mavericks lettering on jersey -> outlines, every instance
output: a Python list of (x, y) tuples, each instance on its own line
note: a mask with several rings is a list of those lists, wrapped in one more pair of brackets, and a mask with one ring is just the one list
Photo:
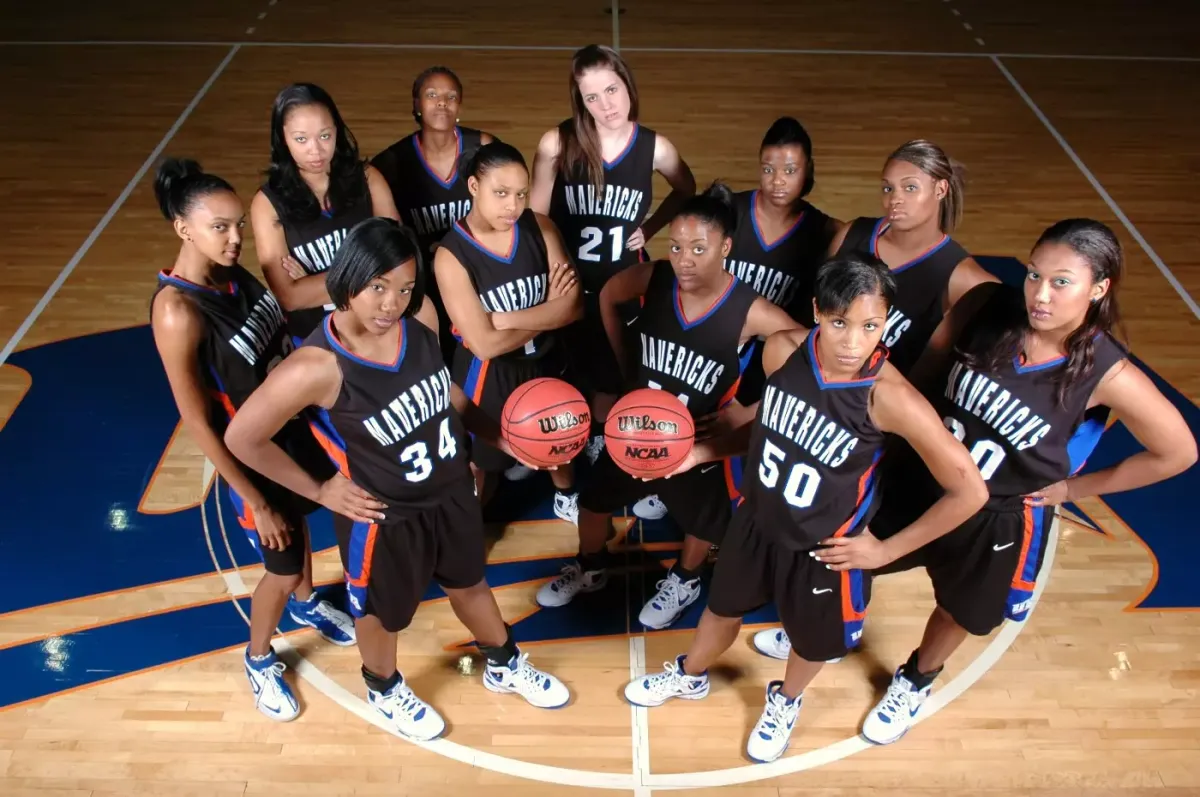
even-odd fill
[(282, 309), (274, 295), (268, 291), (256, 303), (238, 332), (233, 335), (229, 342), (232, 348), (236, 351), (253, 367), (258, 360), (284, 324), (284, 317)]
[(912, 321), (894, 305), (889, 310), (882, 339), (883, 346), (894, 347), (904, 333), (911, 325)]
[(582, 216), (593, 215), (606, 216), (633, 223), (638, 219), (644, 196), (642, 191), (621, 186), (605, 185), (602, 197), (596, 195), (595, 187), (591, 184), (581, 185), (565, 185), (564, 192), (568, 211), (571, 215)]
[(409, 211), (413, 225), (420, 236), (428, 236), (446, 232), (460, 219), (465, 218), (471, 208), (471, 200), (467, 198), (424, 207), (411, 208)]
[(446, 411), (450, 405), (451, 380), (449, 370), (444, 367), (441, 371), (414, 384), (377, 413), (363, 420), (363, 424), (374, 438), (385, 447), (398, 443), (432, 418)]
[(699, 395), (709, 395), (717, 384), (724, 370), (724, 365), (673, 342), (658, 339), (643, 332), (641, 338), (642, 365), (650, 370), (657, 371), (685, 383)]
[(846, 461), (859, 442), (859, 438), (796, 396), (768, 384), (765, 389), (760, 408), (760, 422), (766, 427), (794, 443), (821, 463), (831, 468), (836, 468)]
[(1051, 424), (1032, 411), (1017, 397), (984, 374), (977, 372), (960, 362), (956, 362), (949, 374), (945, 396), (955, 404), (979, 418), (992, 427), (1020, 452), (1037, 444), (1051, 429)]
[(481, 303), (487, 312), (511, 312), (530, 308), (543, 303), (546, 299), (548, 283), (547, 275), (538, 275), (518, 278), (479, 295)]
[(345, 227), (330, 232), (314, 240), (292, 248), (292, 252), (294, 256), (304, 267), (309, 274), (314, 274), (326, 271), (331, 267), (333, 259), (349, 231)]
[(740, 260), (733, 260), (726, 258), (724, 268), (741, 281), (749, 285), (760, 295), (777, 306), (784, 306), (790, 303), (796, 288), (795, 278), (770, 267)]

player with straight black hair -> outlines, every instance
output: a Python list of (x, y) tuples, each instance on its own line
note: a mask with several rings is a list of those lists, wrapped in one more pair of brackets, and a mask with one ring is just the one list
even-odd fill
[[(326, 278), (337, 308), (291, 357), (279, 366), (247, 401), (225, 435), (229, 448), (250, 466), (336, 513), (339, 543), (370, 703), (403, 735), (420, 740), (434, 739), (445, 731), (445, 721), (411, 689), (397, 668), (396, 634), (408, 627), (432, 579), (444, 590), (455, 613), (474, 636), (487, 661), (482, 683), (492, 692), (519, 694), (536, 707), (557, 708), (569, 700), (564, 684), (533, 667), (517, 646), (485, 579), (486, 552), (482, 516), (467, 458), (467, 430), (507, 452), (497, 424), (473, 405), (453, 382), (441, 357), (434, 319), (422, 320), (415, 307), (422, 290), (420, 245), (412, 232), (391, 219), (372, 218), (352, 229)], [(312, 406), (316, 411), (317, 435), (340, 470), (325, 482), (315, 479), (272, 442), (272, 434), (292, 417)]]
[[(786, 750), (807, 687), (827, 660), (840, 657), (859, 643), (869, 601), (871, 573), (863, 568), (877, 555), (897, 558), (948, 532), (982, 506), (988, 493), (965, 448), (949, 433), (928, 403), (887, 360), (887, 350), (880, 343), (896, 284), (886, 264), (871, 256), (851, 255), (824, 263), (816, 278), (813, 307), (818, 323), (812, 330), (784, 330), (769, 337), (762, 355), (767, 384), (754, 421), (719, 437), (699, 442), (669, 480), (676, 481), (706, 463), (748, 451), (743, 499), (724, 538), (705, 611), (688, 652), (665, 664), (665, 672), (629, 682), (624, 696), (637, 706), (658, 706), (670, 698), (701, 699), (709, 693), (708, 669), (737, 638), (744, 615), (773, 602), (794, 642), (784, 678), (767, 685), (765, 710), (747, 740), (747, 756), (759, 762), (775, 760)], [(911, 441), (945, 491), (940, 500), (884, 544), (866, 530), (875, 506), (876, 468), (887, 432)]]
[[(669, 260), (639, 263), (611, 278), (601, 292), (601, 313), (609, 340), (628, 376), (624, 382), (630, 388), (656, 388), (677, 396), (697, 422), (697, 438), (718, 434), (724, 420), (720, 412), (733, 400), (745, 362), (747, 341), (799, 326), (783, 311), (723, 269), (736, 223), (730, 189), (717, 181), (703, 193), (688, 199), (670, 226)], [(612, 512), (644, 496), (647, 485), (659, 493), (684, 532), (682, 552), (638, 617), (646, 628), (661, 629), (673, 624), (700, 595), (701, 577), (711, 546), (719, 545), (730, 516), (740, 480), (739, 462), (728, 459), (677, 479), (640, 481), (617, 467), (610, 453), (600, 457), (580, 499), (579, 550), (576, 560), (564, 566), (562, 575), (540, 588), (536, 601), (546, 608), (566, 605), (580, 593), (601, 589), (607, 582), (607, 541)], [(631, 330), (639, 343), (635, 362), (625, 358), (624, 325), (616, 308), (640, 296), (645, 303)]]
[[(557, 229), (547, 217), (525, 207), (530, 184), (528, 170), (520, 151), (508, 144), (496, 141), (480, 147), (462, 167), (473, 202), (470, 212), (454, 224), (434, 255), (434, 273), (458, 342), (452, 369), (455, 380), (471, 401), (498, 423), (506, 399), (522, 384), (538, 377), (563, 378), (568, 355), (558, 330), (580, 317), (582, 310), (582, 291)], [(511, 457), (478, 440), (472, 450), (472, 462), (478, 473), (480, 499), (486, 504), (497, 481), (495, 476), (516, 464)], [(562, 520), (577, 523), (578, 508), (572, 468), (569, 463), (550, 472), (555, 487), (554, 512)]]
[[(467, 215), (471, 206), (471, 197), (460, 171), (461, 162), (470, 158), (481, 145), (492, 142), (495, 138), (488, 133), (458, 124), (465, 90), (462, 81), (449, 67), (437, 65), (424, 70), (413, 80), (411, 114), (419, 128), (376, 155), (371, 162), (387, 182), (403, 223), (415, 231), (427, 263), (432, 263), (434, 249), (455, 222)], [(447, 363), (452, 364), (455, 342), (435, 280), (430, 280), (426, 288), (440, 318), (439, 336)]]
[[(1129, 357), (1113, 335), (1121, 322), (1116, 297), (1124, 270), (1121, 246), (1111, 229), (1096, 220), (1072, 218), (1047, 227), (1032, 249), (1022, 289), (1003, 285), (979, 309), (951, 308), (949, 344), (931, 345), (918, 367), (929, 380), (922, 388), (949, 429), (968, 449), (990, 493), (986, 506), (953, 531), (883, 569), (889, 572), (923, 565), (932, 580), (936, 603), (919, 646), (897, 670), (885, 696), (864, 721), (862, 735), (879, 745), (898, 741), (915, 721), (947, 659), (969, 635), (987, 635), (1008, 619), (1020, 621), (1028, 616), (1047, 547), (1054, 506), (1069, 501), (1135, 489), (1173, 477), (1197, 462), (1197, 444), (1181, 414)], [(884, 500), (872, 527), (884, 539), (940, 498), (939, 486), (909, 449), (898, 448), (884, 473)], [(1114, 411), (1145, 450), (1100, 471), (1079, 473)]]
[(389, 186), (381, 174), (360, 157), (357, 142), (330, 95), (318, 85), (297, 82), (282, 89), (273, 102), (270, 125), (270, 164), (265, 182), (251, 202), (251, 218), (258, 258), (267, 282), (286, 310), (289, 331), (297, 345), (317, 326), (331, 308), (323, 277), (351, 226), (374, 215), (400, 219)]
[[(306, 516), (320, 507), (256, 472), (242, 468), (221, 439), (227, 425), (271, 370), (292, 350), (282, 310), (274, 295), (239, 264), (245, 212), (241, 201), (228, 181), (206, 172), (194, 160), (169, 158), (159, 166), (153, 188), (161, 211), (183, 243), (172, 267), (161, 271), (150, 307), (151, 330), (184, 426), (227, 485), (241, 525), (266, 568), (251, 598), (250, 633), (244, 664), (258, 710), (273, 720), (291, 720), (299, 714), (299, 704), (282, 674), (286, 668), (270, 644), (284, 610), (299, 624), (315, 627), (327, 640), (342, 646), (355, 644), (352, 619), (319, 598), (313, 588)], [(315, 478), (327, 478), (335, 471), (306, 425), (298, 419), (279, 426), (274, 441)]]

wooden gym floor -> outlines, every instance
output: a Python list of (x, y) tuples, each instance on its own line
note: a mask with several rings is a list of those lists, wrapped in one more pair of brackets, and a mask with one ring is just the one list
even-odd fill
[[(569, 52), (588, 42), (617, 43), (637, 74), (645, 123), (670, 135), (703, 183), (720, 176), (740, 189), (755, 184), (758, 139), (776, 115), (796, 114), (812, 131), (818, 163), (815, 203), (839, 218), (878, 214), (877, 177), (888, 151), (914, 136), (934, 139), (970, 169), (965, 221), (956, 236), (976, 255), (1021, 259), (1045, 225), (1064, 216), (1091, 215), (1115, 226), (1129, 252), (1123, 298), (1133, 350), (1194, 417), (1200, 382), (1195, 346), (1200, 288), (1200, 202), (1193, 182), (1200, 156), (1200, 17), (1194, 5), (966, 0), (844, 0), (823, 5), (625, 0), (615, 22), (607, 2), (521, 4), (290, 0), (99, 3), (3, 0), (0, 4), (0, 66), (5, 82), (0, 280), (0, 571), (7, 593), (0, 610), (0, 793), (7, 795), (458, 795), (475, 786), (493, 795), (652, 794), (823, 795), (1175, 795), (1200, 794), (1200, 590), (1185, 567), (1200, 554), (1193, 518), (1196, 469), (1162, 489), (1068, 508), (1032, 619), (970, 643), (950, 662), (928, 717), (899, 745), (869, 750), (856, 731), (895, 666), (917, 642), (932, 597), (918, 572), (878, 580), (863, 650), (824, 670), (811, 689), (788, 755), (771, 766), (749, 765), (741, 751), (778, 664), (752, 652), (748, 630), (724, 659), (710, 699), (700, 703), (633, 711), (619, 695), (630, 675), (655, 670), (687, 645), (690, 630), (651, 634), (536, 614), (533, 592), (575, 548), (571, 528), (545, 519), (511, 525), (491, 554), (504, 616), (526, 622), (536, 662), (564, 678), (576, 696), (568, 709), (546, 713), (489, 693), (456, 672), (453, 646), (467, 640), (444, 601), (428, 602), (402, 640), (401, 668), (451, 724), (447, 739), (423, 748), (388, 735), (368, 720), (355, 649), (335, 649), (306, 631), (284, 637), (305, 714), (293, 724), (272, 724), (253, 709), (242, 668), (244, 598), (259, 574), (193, 448), (177, 422), (145, 325), (156, 270), (171, 263), (176, 240), (155, 209), (149, 177), (161, 154), (189, 155), (236, 184), (247, 204), (267, 163), (269, 106), (278, 88), (296, 79), (318, 82), (332, 93), (368, 156), (410, 131), (409, 81), (430, 63), (447, 63), (466, 81), (463, 119), (532, 153), (539, 135), (566, 115)], [(317, 582), (336, 583), (340, 570), (326, 529), (316, 557)], [(1130, 444), (1116, 427), (1101, 443), (1123, 456)], [(642, 604), (631, 581), (616, 618)]]

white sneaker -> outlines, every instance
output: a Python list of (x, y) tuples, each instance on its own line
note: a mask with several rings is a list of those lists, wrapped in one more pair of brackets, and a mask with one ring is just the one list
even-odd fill
[(536, 594), (536, 602), (541, 606), (547, 608), (561, 607), (571, 602), (577, 594), (597, 591), (607, 584), (607, 570), (590, 571), (585, 574), (576, 561), (564, 566), (560, 576), (542, 586)]
[(488, 663), (483, 676), (483, 685), (491, 691), (499, 693), (517, 693), (535, 707), (553, 709), (565, 706), (571, 697), (566, 686), (554, 676), (544, 673), (528, 663), (529, 653), (520, 653), (507, 664), (498, 666)]
[(445, 721), (435, 710), (412, 691), (401, 676), (400, 680), (384, 694), (368, 688), (368, 703), (387, 720), (396, 731), (403, 736), (418, 741), (430, 741), (439, 737), (445, 730)]
[(865, 719), (862, 729), (862, 735), (870, 742), (881, 745), (892, 743), (899, 740), (911, 727), (915, 720), (921, 706), (931, 693), (932, 684), (919, 690), (897, 669), (885, 695)]
[(657, 520), (663, 518), (667, 513), (667, 508), (657, 495), (650, 495), (640, 500), (634, 504), (633, 511), (636, 516), (644, 520)]
[(286, 666), (276, 655), (272, 648), (270, 653), (260, 658), (251, 657), (247, 648), (244, 658), (244, 667), (254, 695), (256, 708), (264, 715), (273, 720), (280, 721), (291, 721), (299, 715), (299, 706), (294, 694), (283, 676)]
[[(762, 654), (778, 660), (788, 660), (791, 650), (790, 637), (782, 627), (776, 627), (757, 632), (753, 638), (753, 644), (756, 650)], [(840, 662), (843, 657), (831, 658), (825, 662), (830, 664)]]
[(585, 449), (585, 455), (591, 464), (595, 464), (601, 454), (605, 448), (605, 437), (602, 435), (595, 435), (589, 439)]
[(305, 602), (291, 596), (287, 605), (289, 615), (297, 624), (312, 627), (318, 630), (322, 637), (338, 646), (350, 646), (356, 644), (356, 635), (354, 623), (350, 616), (336, 608), (327, 601), (320, 600), (315, 590)]
[(511, 466), (504, 471), (505, 478), (510, 481), (520, 481), (532, 475), (534, 470), (522, 464), (518, 463)]
[(697, 600), (701, 591), (701, 582), (699, 577), (685, 582), (672, 570), (666, 577), (657, 583), (658, 592), (645, 605), (639, 615), (639, 622), (648, 629), (661, 630), (673, 624), (691, 604)]
[(560, 491), (556, 491), (554, 497), (554, 514), (560, 519), (578, 526), (578, 516), (579, 512), (578, 503), (579, 492), (564, 493)]
[(790, 737), (802, 704), (802, 694), (792, 699), (787, 698), (780, 690), (784, 682), (777, 680), (768, 684), (766, 692), (766, 703), (763, 712), (748, 739), (746, 751), (749, 758), (760, 763), (767, 763), (776, 760), (786, 751), (790, 743)]
[(634, 705), (644, 707), (653, 707), (661, 705), (671, 698), (694, 700), (702, 699), (708, 695), (710, 685), (707, 672), (696, 676), (687, 675), (682, 668), (685, 655), (680, 655), (674, 661), (664, 662), (664, 673), (644, 676), (628, 683), (624, 691), (627, 701)]

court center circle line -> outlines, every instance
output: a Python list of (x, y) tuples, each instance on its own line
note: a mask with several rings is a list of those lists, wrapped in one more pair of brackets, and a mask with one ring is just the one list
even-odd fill
[[(876, 747), (858, 735), (799, 755), (787, 756), (767, 764), (751, 764), (719, 770), (646, 776), (643, 780), (630, 775), (550, 766), (501, 756), (444, 739), (421, 743), (397, 734), (365, 700), (343, 687), (310, 662), (282, 635), (271, 640), (282, 658), (316, 690), (351, 713), (403, 741), (461, 763), (520, 778), (566, 786), (629, 790), (649, 788), (671, 790), (744, 784), (792, 774), (827, 764)], [(984, 650), (965, 668), (927, 699), (913, 725), (923, 722), (954, 700), (986, 674), (1001, 658), (1034, 614), (1052, 572), (1059, 534), (1059, 517), (1057, 512), (1050, 528), (1040, 577), (1036, 583), (1028, 616), (1021, 622), (1006, 621)], [(233, 605), (249, 626), (249, 618), (236, 599), (250, 593), (233, 558), (231, 572), (222, 571), (212, 544), (212, 533), (203, 501), (201, 508), (202, 531), (215, 569), (230, 591)], [(218, 526), (225, 545), (230, 546), (221, 508), (220, 476), (213, 480)], [(204, 460), (204, 484), (217, 475), (210, 461)]]

